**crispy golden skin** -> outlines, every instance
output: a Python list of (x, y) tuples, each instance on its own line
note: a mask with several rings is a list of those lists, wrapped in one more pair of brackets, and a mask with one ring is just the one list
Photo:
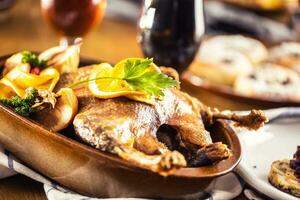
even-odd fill
[[(183, 167), (187, 165), (186, 159), (182, 154), (175, 150), (169, 150), (166, 145), (158, 140), (157, 135), (157, 130), (163, 125), (168, 125), (176, 129), (179, 141), (179, 145), (178, 149), (184, 149), (185, 152), (193, 152), (193, 156), (200, 154), (211, 163), (228, 158), (232, 154), (225, 144), (217, 143), (213, 143), (209, 133), (205, 128), (201, 115), (213, 119), (214, 113), (194, 98), (176, 88), (169, 89), (164, 91), (165, 97), (161, 100), (157, 100), (155, 106), (131, 100), (124, 97), (109, 99), (100, 99), (93, 97), (87, 89), (87, 85), (84, 84), (74, 89), (79, 101), (79, 111), (73, 122), (76, 133), (83, 141), (101, 150), (116, 154), (124, 159), (146, 167), (152, 170), (163, 174), (171, 169), (178, 167)], [(91, 67), (85, 67), (80, 69), (75, 73), (71, 73), (62, 75), (58, 88), (65, 86), (72, 83), (87, 79)], [(178, 77), (176, 70), (167, 69), (169, 75), (173, 75)]]

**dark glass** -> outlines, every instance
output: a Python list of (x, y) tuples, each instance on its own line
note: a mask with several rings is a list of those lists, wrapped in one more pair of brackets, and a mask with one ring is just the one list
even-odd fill
[(201, 36), (204, 34), (205, 27), (203, 13), (203, 4), (202, 0), (145, 0), (141, 18), (139, 23), (140, 33), (139, 40), (145, 57), (153, 57), (155, 63), (161, 66), (166, 66), (173, 67), (180, 72), (186, 69), (193, 60), (199, 48)]
[(100, 22), (103, 17), (106, 5), (106, 0), (41, 0), (42, 11), (45, 18), (54, 29), (62, 36), (70, 37), (70, 38), (78, 36), (83, 36)]

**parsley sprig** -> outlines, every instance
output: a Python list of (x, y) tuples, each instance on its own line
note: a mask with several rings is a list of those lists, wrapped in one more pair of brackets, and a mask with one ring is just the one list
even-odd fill
[(22, 51), (22, 63), (29, 63), (31, 67), (38, 67), (45, 68), (47, 65), (47, 60), (40, 60), (37, 55), (33, 53), (28, 51), (24, 51), (23, 53)]
[(31, 107), (33, 106), (35, 102), (38, 95), (38, 91), (36, 89), (32, 88), (28, 88), (26, 91), (26, 96), (23, 98), (22, 98), (18, 96), (14, 96), (8, 99), (0, 99), (0, 102), (7, 106), (8, 106), (14, 109), (15, 112), (23, 116), (28, 116), (32, 113), (35, 112), (35, 109)]
[(175, 80), (162, 73), (155, 70), (149, 70), (151, 65), (152, 63), (153, 65), (153, 59), (151, 59), (145, 58), (147, 59), (133, 61), (129, 60), (128, 59), (125, 63), (124, 74), (123, 80), (125, 80), (133, 89), (138, 90), (144, 91), (150, 95), (153, 96), (164, 96), (163, 89), (164, 89), (176, 86), (179, 84), (178, 81)]
[(68, 87), (72, 88), (81, 84), (96, 80), (110, 79), (115, 80), (124, 80), (132, 89), (145, 92), (151, 96), (160, 97), (164, 96), (163, 90), (169, 88), (177, 86), (179, 82), (164, 74), (154, 69), (150, 66), (153, 64), (153, 59), (146, 58), (144, 59), (135, 59), (137, 60), (127, 59), (124, 63), (124, 75), (121, 77), (96, 77), (98, 78), (84, 80), (73, 84)]

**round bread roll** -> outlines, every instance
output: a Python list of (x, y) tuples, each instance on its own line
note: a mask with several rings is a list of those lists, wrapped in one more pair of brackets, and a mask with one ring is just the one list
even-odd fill
[(200, 52), (199, 53), (200, 59), (204, 59), (204, 60), (208, 59), (212, 56), (217, 52), (230, 50), (239, 52), (243, 54), (248, 57), (248, 58), (253, 64), (257, 64), (262, 62), (266, 60), (268, 55), (268, 51), (264, 45), (260, 42), (257, 40), (239, 35), (222, 35), (220, 36), (216, 36), (209, 39), (203, 42), (200, 48)]
[(238, 93), (247, 96), (267, 98), (272, 98), (277, 100), (300, 101), (300, 79), (299, 75), (295, 72), (289, 69), (273, 64), (264, 64), (264, 65), (256, 68), (250, 73), (246, 75), (238, 77), (234, 85), (234, 90)]
[(290, 166), (290, 160), (285, 159), (285, 160), (274, 161), (271, 166), (271, 168), (268, 177), (269, 182), (274, 186), (279, 189), (283, 191), (293, 195), (297, 197), (300, 197), (300, 184), (294, 173), (294, 171)]
[(215, 51), (211, 53), (211, 55), (204, 58), (197, 59), (190, 67), (189, 70), (195, 74), (206, 79), (215, 83), (230, 85), (234, 83), (236, 78), (241, 75), (246, 74), (252, 71), (252, 64), (247, 57), (243, 54), (239, 52), (229, 49), (225, 51)]
[(273, 47), (270, 51), (269, 59), (270, 61), (278, 64), (292, 69), (300, 73), (300, 43), (292, 42), (285, 42), (287, 43), (282, 43), (281, 45)]

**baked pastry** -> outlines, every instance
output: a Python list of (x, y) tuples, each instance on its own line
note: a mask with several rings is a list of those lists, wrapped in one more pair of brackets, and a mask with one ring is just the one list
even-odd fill
[(281, 9), (286, 7), (290, 7), (294, 8), (297, 7), (298, 3), (296, 0), (223, 0), (226, 2), (232, 3), (238, 5), (253, 8), (258, 8), (266, 10), (274, 10)]
[(270, 61), (278, 64), (292, 69), (300, 73), (300, 43), (292, 42), (286, 42), (279, 45), (280, 46), (273, 47), (270, 51), (269, 59)]
[(300, 197), (300, 146), (298, 146), (297, 151), (294, 156), (295, 157), (291, 160), (287, 160), (289, 159), (275, 161), (272, 163), (268, 178), (270, 183), (277, 188), (283, 191), (291, 194), (297, 197)]
[(247, 96), (267, 98), (271, 98), (282, 101), (286, 100), (293, 101), (300, 101), (300, 79), (299, 75), (295, 72), (289, 69), (282, 67), (278, 65), (268, 63), (256, 68), (250, 73), (246, 75), (238, 77), (234, 85), (234, 89), (236, 93), (241, 94)]
[(268, 178), (270, 183), (277, 188), (285, 192), (287, 192), (297, 197), (300, 197), (300, 184), (299, 179), (295, 176), (294, 171), (290, 166), (290, 160), (286, 159), (287, 160), (279, 160), (272, 163)]
[(201, 57), (191, 64), (189, 70), (198, 76), (199, 76), (215, 83), (230, 85), (233, 85), (237, 77), (241, 75), (246, 74), (252, 71), (252, 64), (247, 57), (243, 54), (237, 51), (229, 49), (225, 51), (220, 51), (216, 48), (210, 56), (205, 56)]
[(200, 49), (199, 55), (201, 60), (206, 61), (206, 60), (210, 61), (215, 58), (213, 57), (215, 53), (218, 53), (226, 51), (236, 51), (243, 54), (248, 57), (248, 58), (253, 64), (257, 64), (267, 59), (268, 54), (268, 50), (266, 48), (260, 41), (247, 37), (239, 35), (223, 35), (219, 36), (216, 36), (209, 39), (203, 42)]

